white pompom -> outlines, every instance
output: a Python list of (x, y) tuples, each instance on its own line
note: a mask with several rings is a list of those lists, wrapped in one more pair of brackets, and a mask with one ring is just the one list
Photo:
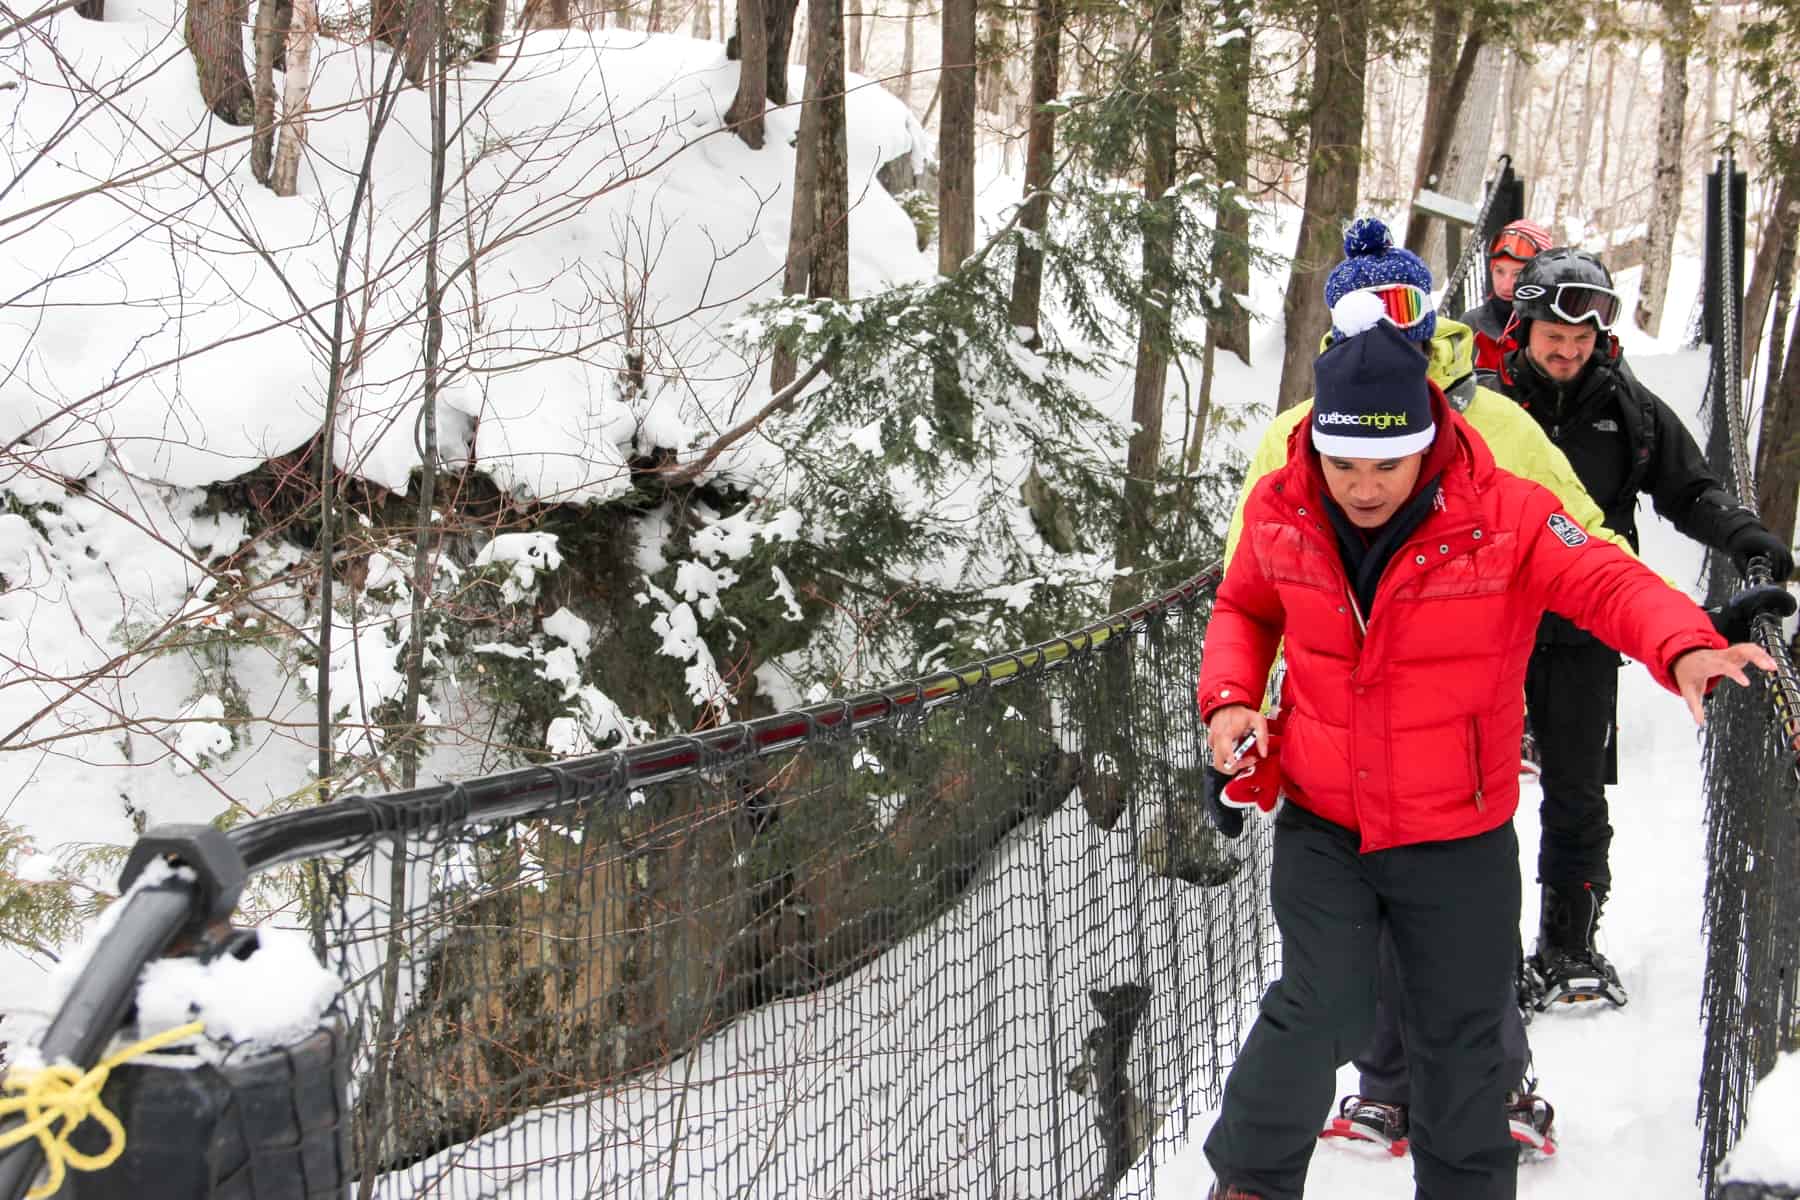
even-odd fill
[(1366, 290), (1355, 290), (1344, 294), (1332, 308), (1332, 325), (1345, 336), (1355, 336), (1375, 326), (1386, 314), (1385, 306), (1375, 294)]

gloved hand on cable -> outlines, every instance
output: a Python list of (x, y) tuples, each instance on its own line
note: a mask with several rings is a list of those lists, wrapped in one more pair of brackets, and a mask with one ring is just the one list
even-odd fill
[(1768, 560), (1774, 581), (1778, 583), (1786, 581), (1793, 574), (1794, 562), (1792, 548), (1759, 523), (1751, 522), (1744, 525), (1729, 537), (1725, 548), (1742, 574), (1747, 573), (1749, 561), (1757, 556)]
[(1793, 614), (1797, 607), (1796, 598), (1777, 583), (1744, 587), (1715, 608), (1710, 607), (1705, 610), (1716, 631), (1731, 644), (1752, 640), (1754, 619), (1764, 613), (1779, 619)]

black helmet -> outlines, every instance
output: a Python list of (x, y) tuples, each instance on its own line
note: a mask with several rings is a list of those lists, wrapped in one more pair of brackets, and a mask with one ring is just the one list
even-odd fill
[(1610, 331), (1622, 307), (1608, 270), (1594, 254), (1563, 246), (1542, 251), (1526, 263), (1515, 285), (1513, 307), (1521, 323), (1521, 339), (1528, 335), (1528, 322), (1537, 319), (1572, 325), (1590, 321), (1600, 333)]

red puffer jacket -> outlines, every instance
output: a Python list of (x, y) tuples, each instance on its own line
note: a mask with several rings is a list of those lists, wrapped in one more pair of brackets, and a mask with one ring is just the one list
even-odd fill
[(1539, 619), (1546, 608), (1563, 614), (1650, 667), (1659, 682), (1674, 691), (1670, 667), (1685, 650), (1724, 645), (1699, 607), (1615, 546), (1587, 536), (1546, 488), (1498, 469), (1485, 444), (1432, 388), (1438, 434), (1421, 478), (1442, 471), (1439, 503), (1386, 567), (1366, 630), (1362, 629), (1329, 520), (1320, 507), (1326, 488), (1307, 422), (1295, 427), (1288, 465), (1261, 480), (1248, 498), (1242, 546), (1229, 565), (1206, 635), (1197, 699), (1203, 718), (1228, 703), (1256, 703), (1283, 637), (1288, 666), (1282, 701), (1287, 724), (1279, 761), (1289, 799), (1334, 823), (1361, 831), (1362, 851), (1476, 835), (1509, 821), (1517, 807), (1523, 685)]

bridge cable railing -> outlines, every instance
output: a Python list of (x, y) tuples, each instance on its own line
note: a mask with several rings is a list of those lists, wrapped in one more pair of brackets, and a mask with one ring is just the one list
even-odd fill
[[(92, 1175), (72, 1171), (59, 1196), (427, 1197), (856, 1196), (1139, 1194), (1168, 1150), (1193, 1134), (1187, 1123), (1215, 1103), (1275, 960), (1266, 831), (1224, 842), (1200, 812), (1203, 731), (1191, 695), (1217, 568), (1153, 601), (1059, 639), (899, 684), (683, 737), (386, 796), (353, 797), (236, 826), (153, 829), (131, 852), (115, 917), (36, 1045), (42, 1059), (90, 1066), (116, 1037), (140, 1037), (132, 996), (144, 965), (167, 953), (206, 958), (247, 952), (233, 914), (255, 903), (310, 939), (344, 988), (314, 1037), (274, 1049), (213, 1039), (114, 1069), (102, 1092), (127, 1123), (120, 1161)], [(38, 1176), (43, 1143), (31, 1139), (0, 1155), (0, 1197), (13, 1200)], [(75, 1144), (94, 1151), (92, 1121)]]
[[(1705, 916), (1707, 951), (1702, 999), (1703, 1049), (1697, 1116), (1702, 1132), (1701, 1174), (1709, 1197), (1751, 1200), (1800, 1194), (1793, 1187), (1732, 1181), (1727, 1157), (1744, 1131), (1751, 1092), (1800, 1033), (1795, 991), (1800, 963), (1800, 768), (1795, 749), (1800, 727), (1800, 684), (1779, 621), (1766, 615), (1754, 622), (1754, 640), (1773, 656), (1779, 670), (1748, 688), (1720, 687), (1710, 701), (1704, 744), (1708, 856)], [(1751, 511), (1756, 509), (1756, 480), (1749, 446), (1742, 372), (1744, 181), (1728, 145), (1708, 183), (1703, 332), (1712, 352), (1706, 399), (1709, 461)], [(1770, 563), (1756, 557), (1742, 577), (1728, 558), (1715, 552), (1708, 559), (1708, 602), (1718, 602), (1743, 585), (1771, 583)]]

